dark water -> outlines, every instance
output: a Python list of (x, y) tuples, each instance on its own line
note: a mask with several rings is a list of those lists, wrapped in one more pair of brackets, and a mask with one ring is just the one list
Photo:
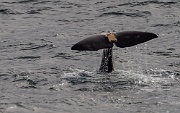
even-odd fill
[[(180, 113), (180, 35), (180, 1), (178, 0), (94, 0), (1, 0), (0, 3), (0, 91), (0, 113), (86, 113), (164, 113)], [(73, 44), (86, 37), (106, 31), (113, 31), (117, 32), (126, 30), (148, 31), (158, 34), (159, 38), (150, 41), (133, 47), (122, 49), (114, 47), (114, 63), (115, 71), (110, 74), (99, 74), (97, 71), (100, 65), (102, 51), (92, 52), (83, 52), (71, 51), (70, 49)]]

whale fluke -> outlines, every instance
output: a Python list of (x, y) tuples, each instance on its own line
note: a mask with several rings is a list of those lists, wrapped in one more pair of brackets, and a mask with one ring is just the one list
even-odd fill
[(107, 72), (109, 73), (113, 71), (114, 70), (113, 65), (112, 56), (113, 44), (115, 43), (116, 46), (122, 48), (129, 47), (145, 42), (158, 37), (156, 34), (148, 32), (134, 31), (125, 31), (123, 32), (113, 33), (109, 32), (107, 33), (103, 33), (100, 35), (98, 35), (92, 36), (80, 41), (71, 47), (71, 50), (88, 51), (97, 51), (101, 49), (103, 49), (103, 54), (101, 64), (99, 71), (102, 72)]
[(159, 37), (156, 34), (147, 32), (135, 31), (126, 31), (122, 32), (112, 33), (116, 36), (115, 37), (117, 40), (110, 42), (107, 35), (104, 35), (106, 34), (92, 36), (80, 41), (74, 45), (72, 46), (71, 50), (88, 51), (96, 51), (102, 49), (108, 48), (112, 48), (113, 47), (113, 43), (115, 43), (116, 46), (121, 48), (133, 46), (150, 40)]
[(116, 46), (121, 48), (133, 46), (139, 44), (150, 40), (158, 37), (156, 34), (147, 32), (133, 31), (126, 31), (124, 32), (120, 32), (116, 33), (117, 42), (115, 42), (115, 44)]
[(77, 50), (84, 51), (82, 50), (91, 51), (95, 51), (106, 48), (111, 48), (113, 47), (113, 43), (110, 43), (105, 35), (94, 35), (96, 36), (92, 36), (80, 41), (81, 42), (79, 42), (72, 46), (71, 50)]

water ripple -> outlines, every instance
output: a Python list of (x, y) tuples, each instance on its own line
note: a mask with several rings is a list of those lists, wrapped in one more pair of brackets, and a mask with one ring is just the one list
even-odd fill
[(21, 56), (16, 58), (17, 59), (25, 59), (23, 60), (32, 59), (40, 59), (42, 57), (38, 56)]
[(99, 16), (99, 17), (113, 15), (119, 16), (123, 16), (136, 17), (142, 17), (151, 15), (151, 12), (147, 11), (142, 11), (128, 12), (130, 13), (126, 12), (122, 12), (116, 11), (118, 12), (110, 12), (104, 13), (100, 15)]
[(0, 14), (4, 14), (7, 15), (12, 14), (13, 15), (22, 14), (22, 13), (9, 9), (0, 9)]
[(133, 7), (138, 6), (142, 6), (150, 4), (159, 4), (166, 5), (175, 4), (178, 2), (171, 1), (167, 2), (163, 2), (155, 0), (153, 0), (149, 1), (137, 2), (130, 2), (117, 5), (120, 6), (129, 6)]
[(173, 54), (173, 52), (169, 51), (171, 52), (167, 51), (169, 52), (161, 51), (157, 51), (155, 52), (149, 52), (148, 55), (151, 55), (156, 54), (158, 56), (166, 56), (168, 58), (174, 57), (175, 58), (180, 58), (180, 54)]
[(23, 0), (16, 2), (19, 3), (24, 3), (25, 5), (25, 3), (38, 2), (38, 0)]
[(54, 48), (54, 45), (52, 44), (47, 44), (37, 45), (33, 44), (33, 46), (31, 43), (29, 47), (25, 47), (20, 50), (38, 50), (44, 48), (50, 48), (48, 49), (53, 48)]

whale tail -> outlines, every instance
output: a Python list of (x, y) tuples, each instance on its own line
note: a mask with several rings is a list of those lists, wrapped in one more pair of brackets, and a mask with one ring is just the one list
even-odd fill
[(80, 41), (71, 47), (71, 50), (88, 51), (96, 51), (100, 49), (103, 49), (103, 54), (100, 68), (100, 72), (112, 72), (113, 70), (112, 53), (112, 49), (114, 42), (116, 46), (122, 48), (129, 47), (145, 42), (158, 37), (156, 34), (148, 32), (134, 31), (123, 31), (125, 32), (111, 33), (112, 32), (106, 33), (99, 35), (92, 36)]

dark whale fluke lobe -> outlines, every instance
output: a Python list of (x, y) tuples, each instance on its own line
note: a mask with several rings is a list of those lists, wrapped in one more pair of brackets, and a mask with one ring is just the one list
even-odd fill
[(133, 31), (124, 31), (126, 32), (122, 32), (116, 33), (117, 42), (115, 42), (115, 44), (116, 46), (121, 48), (134, 46), (135, 45), (145, 42), (158, 37), (156, 34), (147, 32)]
[(80, 41), (71, 47), (71, 50), (88, 51), (97, 51), (101, 49), (103, 49), (103, 54), (101, 64), (99, 71), (102, 72), (107, 72), (109, 73), (113, 71), (114, 70), (113, 66), (112, 57), (112, 52), (113, 44), (114, 42), (116, 46), (122, 48), (129, 47), (145, 42), (158, 37), (156, 34), (148, 32), (134, 31), (123, 31), (125, 32), (111, 33), (111, 32), (99, 35), (92, 36)]
[(82, 40), (74, 45), (72, 46), (71, 50), (75, 50), (84, 51), (84, 50), (89, 51), (95, 51), (106, 48), (111, 48), (113, 47), (113, 43), (110, 43), (107, 38), (108, 37), (106, 37), (103, 35), (94, 35), (96, 36), (92, 36), (83, 40)]

